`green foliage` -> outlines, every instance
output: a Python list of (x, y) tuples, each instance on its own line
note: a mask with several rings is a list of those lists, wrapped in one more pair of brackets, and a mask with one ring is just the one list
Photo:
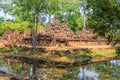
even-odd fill
[(89, 0), (87, 1), (88, 3), (87, 7), (88, 11), (88, 25), (90, 29), (91, 27), (94, 31), (95, 32), (102, 36), (105, 36), (114, 39), (114, 37), (120, 33), (120, 17), (119, 19), (120, 15), (120, 3), (119, 3), (115, 0), (99, 0), (101, 1), (95, 0)]
[(1, 29), (2, 21), (3, 23), (4, 19), (3, 17), (0, 17), (0, 36), (3, 32)]
[(73, 31), (76, 32), (78, 30), (82, 28), (82, 23), (81, 14), (79, 13), (73, 13), (75, 14), (68, 15), (67, 19), (68, 23), (68, 24)]
[(116, 49), (116, 53), (119, 57), (120, 55), (120, 47), (117, 47)]
[(3, 35), (1, 34), (5, 32), (3, 31), (9, 30), (14, 31), (16, 28), (21, 34), (23, 32), (26, 27), (27, 29), (30, 25), (31, 24), (27, 21), (21, 22), (11, 22), (8, 21), (1, 23), (0, 30), (0, 35)]
[(50, 15), (55, 14), (56, 16), (60, 16), (62, 12), (79, 12), (79, 6), (78, 8), (79, 3), (78, 0), (70, 0), (72, 1), (66, 0), (30, 0), (32, 1), (26, 0), (12, 0), (15, 5), (14, 8), (15, 10), (14, 15), (18, 16), (21, 20), (29, 20), (29, 21), (34, 19), (34, 16), (35, 14), (40, 12), (50, 14)]
[[(12, 31), (17, 30), (21, 33), (23, 33), (23, 32), (27, 27), (30, 31), (32, 27), (30, 23), (31, 22), (25, 21), (21, 21), (17, 20), (14, 22), (7, 21), (5, 22), (1, 22), (0, 27), (0, 35), (1, 37), (3, 33), (7, 30), (8, 30)], [(43, 28), (45, 27), (40, 24), (38, 24), (38, 29), (45, 29)]]
[(4, 17), (0, 17), (0, 25), (1, 23), (2, 22), (4, 21)]
[(60, 16), (62, 12), (79, 12), (78, 4), (79, 4), (78, 0), (70, 0), (72, 1), (66, 0), (48, 0), (49, 3), (47, 7), (46, 5), (46, 11), (44, 11), (48, 14), (55, 14), (56, 16)]

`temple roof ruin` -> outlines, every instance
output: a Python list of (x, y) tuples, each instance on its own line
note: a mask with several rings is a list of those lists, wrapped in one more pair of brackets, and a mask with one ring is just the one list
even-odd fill
[(93, 30), (87, 30), (86, 28), (82, 28), (84, 29), (78, 31), (77, 33), (77, 37), (82, 40), (86, 40), (93, 39), (94, 35), (95, 36), (92, 31)]
[[(54, 38), (61, 38), (69, 40), (77, 40), (75, 39), (80, 40), (88, 40), (93, 39), (93, 38), (95, 35), (92, 30), (87, 30), (89, 29), (84, 28), (81, 30), (77, 31), (76, 35), (70, 28), (67, 24), (67, 21), (65, 20), (60, 24), (59, 20), (57, 19), (55, 19), (54, 24), (48, 23), (45, 30), (45, 34), (50, 36)], [(103, 39), (101, 38), (99, 37), (99, 39)]]
[(61, 38), (68, 39), (73, 38), (71, 37), (75, 34), (74, 33), (68, 26), (66, 21), (64, 21), (61, 25), (58, 19), (55, 19), (54, 23), (56, 24), (52, 24), (48, 23), (46, 27), (45, 33), (47, 34), (45, 35), (49, 35), (55, 38)]

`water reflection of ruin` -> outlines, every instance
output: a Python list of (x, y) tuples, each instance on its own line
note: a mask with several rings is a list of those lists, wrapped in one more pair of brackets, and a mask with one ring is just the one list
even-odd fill
[[(70, 46), (74, 47), (83, 46), (93, 46), (98, 45), (96, 46), (105, 45), (106, 47), (107, 43), (106, 45), (106, 39), (100, 37), (92, 38), (95, 36), (91, 30), (88, 30), (84, 28), (80, 31), (78, 31), (75, 35), (74, 33), (68, 26), (66, 21), (62, 21), (64, 22), (62, 23), (61, 24), (57, 18), (54, 22), (54, 24), (48, 23), (45, 30), (40, 29), (39, 31), (38, 29), (37, 38), (37, 46)], [(12, 46), (16, 45), (17, 44), (31, 44), (32, 42), (32, 37), (30, 36), (31, 34), (29, 30), (30, 29), (25, 29), (25, 30), (21, 35), (16, 29), (13, 33), (9, 31), (7, 31), (3, 34), (2, 39), (4, 40), (4, 44), (7, 45), (12, 44)]]

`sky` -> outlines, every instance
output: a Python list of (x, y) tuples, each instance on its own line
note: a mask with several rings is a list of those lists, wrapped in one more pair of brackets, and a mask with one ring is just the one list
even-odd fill
[[(4, 17), (5, 19), (5, 13), (4, 15), (3, 11), (0, 11), (0, 17)], [(6, 19), (13, 19), (13, 17), (12, 16), (7, 14), (6, 17)]]

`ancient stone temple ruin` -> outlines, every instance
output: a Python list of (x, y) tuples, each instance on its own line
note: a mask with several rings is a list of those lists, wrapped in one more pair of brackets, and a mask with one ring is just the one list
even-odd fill
[[(94, 38), (95, 34), (93, 34), (92, 30), (88, 30), (84, 28), (76, 33), (76, 34), (69, 28), (66, 21), (64, 20), (61, 24), (58, 19), (55, 19), (54, 24), (48, 23), (44, 31), (43, 29), (38, 30), (37, 37), (37, 46), (46, 46), (63, 47), (67, 47), (67, 46), (71, 47), (88, 46), (105, 46), (103, 45), (107, 46), (106, 41), (106, 39), (101, 37), (98, 37)], [(3, 34), (2, 39), (4, 39), (4, 44), (7, 45), (12, 44), (12, 46), (17, 44), (22, 45), (31, 45), (32, 43), (32, 37), (29, 29), (25, 29), (23, 33), (21, 35), (16, 29), (13, 33), (9, 31), (7, 31)]]
[(78, 47), (81, 46), (100, 46), (107, 45), (106, 43), (106, 39), (101, 37), (98, 37), (94, 38), (95, 36), (95, 34), (93, 34), (92, 30), (88, 30), (84, 28), (76, 33), (76, 34), (69, 28), (66, 21), (62, 21), (64, 22), (60, 24), (59, 20), (57, 18), (54, 22), (54, 24), (52, 24), (48, 23), (46, 27), (45, 31), (43, 31), (43, 33), (38, 34), (38, 44), (44, 46), (61, 46), (59, 47), (64, 46)]

